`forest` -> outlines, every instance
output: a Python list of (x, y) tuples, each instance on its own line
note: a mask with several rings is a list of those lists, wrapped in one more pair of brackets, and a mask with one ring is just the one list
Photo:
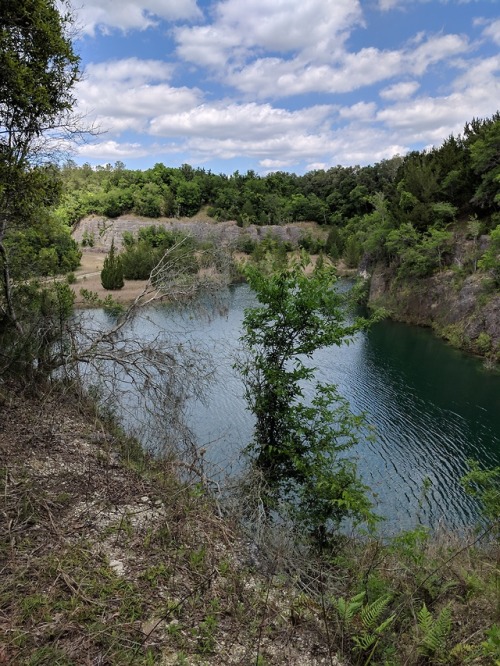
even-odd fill
[[(357, 267), (362, 259), (364, 267), (381, 261), (391, 266), (399, 277), (423, 277), (451, 263), (452, 230), (459, 228), (465, 237), (477, 242), (459, 269), (464, 272), (473, 272), (479, 267), (493, 271), (494, 280), (499, 279), (496, 257), (499, 241), (500, 113), (491, 118), (470, 120), (459, 137), (450, 136), (440, 147), (395, 157), (369, 166), (337, 167), (307, 173), (303, 176), (282, 172), (260, 176), (253, 172), (219, 175), (186, 164), (179, 168), (168, 167), (160, 163), (145, 171), (129, 170), (120, 162), (93, 169), (87, 164), (80, 167), (70, 160), (58, 169), (64, 193), (56, 214), (58, 220), (70, 226), (90, 213), (115, 218), (126, 213), (152, 218), (167, 217), (193, 217), (202, 209), (216, 221), (235, 220), (239, 226), (258, 225), (278, 225), (302, 221), (313, 221), (329, 229), (326, 244), (311, 243), (310, 251), (324, 250), (333, 259), (344, 258), (348, 266)], [(490, 234), (491, 246), (486, 257), (477, 243), (480, 236)]]

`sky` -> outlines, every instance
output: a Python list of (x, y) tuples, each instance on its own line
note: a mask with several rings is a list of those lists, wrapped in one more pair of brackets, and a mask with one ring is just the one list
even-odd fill
[(372, 164), (399, 154), (440, 145), (451, 134), (460, 135), (466, 122), (475, 117), (488, 118), (500, 109), (500, 0), (71, 0), (76, 20), (75, 50), (80, 56), (84, 75), (76, 87), (77, 111), (99, 127), (100, 134), (78, 148), (76, 163), (104, 164), (122, 161), (128, 168), (146, 169), (159, 162), (175, 168), (185, 163), (217, 173), (286, 171), (299, 174), (328, 167)]

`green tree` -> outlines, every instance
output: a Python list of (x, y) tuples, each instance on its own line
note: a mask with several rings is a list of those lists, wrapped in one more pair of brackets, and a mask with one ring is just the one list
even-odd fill
[(111, 290), (118, 290), (124, 287), (124, 275), (123, 268), (120, 256), (116, 255), (115, 252), (114, 240), (113, 240), (108, 254), (104, 260), (103, 268), (101, 272), (101, 282), (104, 289)]
[(490, 235), (490, 243), (488, 248), (478, 263), (480, 269), (490, 271), (492, 275), (496, 285), (500, 285), (500, 224), (494, 229), (493, 229)]
[(471, 160), (473, 171), (482, 179), (473, 197), (473, 202), (489, 212), (498, 211), (500, 204), (500, 116), (498, 112), (492, 119), (483, 123), (479, 136), (472, 144), (470, 148)]
[[(43, 346), (50, 337), (36, 323), (40, 316), (41, 298), (22, 298), (19, 294), (23, 282), (32, 272), (32, 266), (16, 262), (14, 252), (17, 235), (29, 229), (39, 230), (42, 234), (44, 223), (50, 218), (48, 210), (56, 204), (60, 193), (57, 170), (48, 164), (53, 156), (54, 143), (77, 130), (70, 114), (74, 103), (72, 90), (79, 77), (79, 58), (74, 52), (68, 34), (70, 16), (59, 13), (55, 0), (3, 0), (0, 16), (0, 334), (4, 368), (10, 366), (9, 356), (20, 358), (21, 350), (25, 351), (24, 361), (30, 366), (34, 361), (31, 351), (38, 344)], [(40, 264), (45, 270), (54, 271), (56, 256), (45, 253), (41, 258)], [(62, 259), (58, 250), (57, 260)]]
[(288, 268), (282, 268), (270, 275), (250, 266), (247, 270), (247, 278), (259, 301), (260, 306), (246, 311), (242, 340), (250, 356), (238, 366), (244, 378), (247, 402), (256, 419), (253, 440), (247, 450), (267, 484), (264, 501), (268, 510), (285, 510), (318, 537), (323, 537), (347, 517), (364, 520), (371, 518), (370, 505), (353, 463), (343, 455), (357, 440), (363, 419), (352, 414), (334, 386), (317, 383), (311, 404), (304, 403), (303, 383), (314, 379), (315, 369), (306, 363), (317, 349), (332, 345), (339, 345), (351, 338), (360, 327), (360, 323), (349, 324), (345, 322), (344, 297), (334, 290), (335, 275), (330, 269), (325, 267), (306, 277), (303, 262)]
[(201, 205), (201, 191), (197, 182), (191, 180), (182, 182), (178, 186), (175, 199), (175, 205), (177, 208), (179, 216), (192, 216), (197, 213)]
[(332, 225), (328, 234), (325, 245), (325, 250), (329, 257), (334, 260), (338, 260), (342, 253), (343, 249), (343, 245), (342, 238), (337, 227)]
[(344, 258), (346, 265), (350, 268), (357, 268), (359, 264), (362, 254), (362, 247), (357, 237), (354, 233), (353, 235), (349, 236), (345, 244), (344, 251)]

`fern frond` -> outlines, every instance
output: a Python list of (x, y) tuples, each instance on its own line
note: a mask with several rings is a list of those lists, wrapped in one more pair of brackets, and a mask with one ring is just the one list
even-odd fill
[(374, 631), (375, 634), (381, 635), (384, 631), (394, 620), (396, 616), (395, 614), (394, 614), (389, 617), (377, 627)]
[(425, 602), (420, 610), (417, 615), (418, 623), (418, 627), (422, 634), (426, 635), (431, 630), (433, 623), (433, 616), (427, 608)]
[(378, 623), (381, 615), (391, 600), (391, 595), (385, 595), (387, 596), (380, 597), (371, 603), (364, 606), (361, 612), (361, 618), (363, 626), (365, 630), (374, 630)]
[(353, 636), (352, 639), (357, 649), (358, 649), (364, 652), (368, 651), (379, 638), (372, 634), (366, 633), (357, 636)]
[(347, 601), (342, 597), (333, 600), (333, 604), (341, 621), (347, 626), (349, 626), (354, 616), (361, 607), (365, 592), (359, 594), (354, 596), (351, 600)]
[(424, 604), (421, 610), (418, 614), (418, 622), (419, 628), (422, 633), (419, 649), (420, 653), (425, 656), (432, 656), (443, 652), (446, 647), (446, 641), (451, 630), (451, 625), (452, 615), (449, 607), (444, 608), (435, 619), (433, 617)]

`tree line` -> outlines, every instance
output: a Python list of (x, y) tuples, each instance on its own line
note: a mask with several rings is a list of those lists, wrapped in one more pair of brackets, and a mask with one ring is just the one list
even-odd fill
[[(278, 225), (300, 221), (313, 221), (330, 229), (327, 242), (310, 248), (317, 251), (322, 249), (334, 259), (343, 258), (349, 267), (356, 267), (363, 257), (365, 265), (381, 261), (391, 266), (400, 277), (424, 277), (450, 263), (453, 237), (451, 231), (459, 227), (474, 246), (463, 267), (467, 271), (476, 271), (480, 257), (477, 240), (481, 235), (490, 234), (500, 222), (500, 112), (490, 118), (474, 119), (466, 124), (461, 135), (448, 137), (439, 147), (394, 157), (369, 166), (336, 166), (326, 170), (315, 170), (301, 176), (277, 171), (261, 177), (252, 170), (243, 175), (237, 171), (231, 175), (219, 174), (185, 164), (176, 169), (160, 163), (144, 171), (127, 169), (122, 162), (94, 168), (87, 164), (80, 166), (69, 160), (58, 169), (64, 192), (55, 218), (69, 226), (90, 213), (112, 217), (130, 213), (151, 218), (194, 216), (202, 209), (217, 221), (235, 220), (239, 226), (258, 225)], [(92, 244), (92, 238), (84, 238), (84, 244)], [(488, 267), (496, 262), (490, 256)], [(491, 239), (496, 243), (497, 230)]]

